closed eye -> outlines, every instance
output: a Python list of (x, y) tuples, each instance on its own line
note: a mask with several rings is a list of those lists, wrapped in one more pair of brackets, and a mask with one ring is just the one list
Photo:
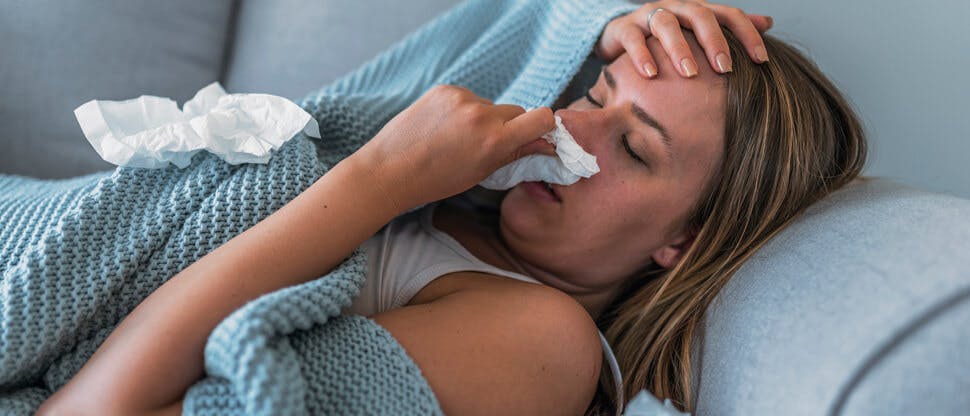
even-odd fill
[(593, 104), (598, 107), (602, 108), (604, 106), (592, 98), (591, 94), (590, 96), (588, 89), (585, 94), (585, 98)]
[(646, 165), (646, 162), (635, 153), (630, 146), (627, 136), (625, 134), (621, 136), (621, 140), (624, 147), (627, 152), (633, 159), (642, 164)]
[[(623, 134), (621, 137), (622, 144), (627, 153), (636, 161), (644, 165), (647, 165), (645, 161), (636, 154), (631, 148), (626, 134)], [(590, 95), (588, 89), (585, 94), (585, 98), (590, 102), (596, 106), (602, 108), (603, 106)]]

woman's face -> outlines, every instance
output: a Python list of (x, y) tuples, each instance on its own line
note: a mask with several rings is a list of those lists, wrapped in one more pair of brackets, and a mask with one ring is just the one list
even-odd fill
[[(700, 65), (699, 75), (689, 79), (679, 76), (657, 39), (647, 38), (647, 46), (661, 69), (654, 79), (646, 79), (636, 71), (629, 55), (624, 54), (606, 67), (589, 94), (595, 102), (582, 98), (556, 113), (581, 146), (596, 157), (601, 172), (570, 186), (552, 185), (561, 201), (542, 200), (523, 183), (509, 191), (501, 205), (501, 233), (509, 248), (522, 260), (554, 277), (558, 282), (544, 282), (568, 292), (609, 290), (654, 262), (668, 269), (675, 264), (690, 242), (690, 235), (684, 228), (688, 209), (697, 201), (704, 186), (717, 172), (722, 157), (726, 90), (722, 79), (707, 65)], [(697, 63), (708, 62), (695, 40), (686, 33)], [(658, 126), (662, 126), (670, 140), (665, 140)], [(645, 113), (653, 122), (640, 120)]]

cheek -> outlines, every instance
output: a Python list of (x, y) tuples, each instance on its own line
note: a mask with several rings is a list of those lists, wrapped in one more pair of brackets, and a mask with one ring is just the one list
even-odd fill
[(601, 164), (598, 156), (597, 161), (600, 166), (600, 172), (587, 179), (583, 180), (585, 199), (602, 209), (608, 209), (612, 212), (627, 211), (643, 202), (644, 193), (648, 191), (649, 177), (642, 172), (637, 172), (635, 167), (626, 166), (623, 162), (611, 157), (604, 157)]
[(602, 169), (600, 173), (584, 180), (582, 184), (584, 189), (576, 189), (582, 192), (582, 202), (577, 206), (569, 207), (574, 224), (583, 224), (583, 231), (589, 235), (599, 235), (614, 236), (621, 230), (628, 227), (642, 228), (642, 221), (645, 215), (649, 216), (649, 201), (645, 200), (645, 196), (649, 195), (646, 185), (641, 181), (631, 179), (629, 173), (611, 169)]

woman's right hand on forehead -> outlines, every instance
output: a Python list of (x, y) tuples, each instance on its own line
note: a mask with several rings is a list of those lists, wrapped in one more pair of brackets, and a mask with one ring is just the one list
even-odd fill
[(721, 25), (731, 30), (744, 46), (749, 57), (759, 64), (768, 60), (761, 34), (771, 28), (773, 23), (769, 16), (745, 13), (740, 9), (725, 5), (710, 3), (704, 0), (661, 0), (647, 3), (631, 13), (617, 18), (608, 23), (593, 50), (601, 58), (610, 62), (625, 52), (629, 54), (641, 74), (649, 78), (656, 76), (659, 68), (646, 45), (646, 38), (652, 36), (657, 38), (681, 76), (690, 77), (697, 73), (698, 67), (684, 36), (682, 28), (691, 29), (708, 58), (709, 63), (717, 73), (729, 72), (733, 66)]
[(556, 127), (551, 108), (542, 107), (526, 112), (521, 106), (504, 104), (496, 105), (465, 88), (448, 85), (439, 85), (432, 88), (415, 102), (388, 122), (375, 136), (351, 157), (370, 167), (374, 179), (400, 211), (455, 195), (473, 187), (499, 168), (523, 156), (543, 152), (553, 147), (540, 136)]

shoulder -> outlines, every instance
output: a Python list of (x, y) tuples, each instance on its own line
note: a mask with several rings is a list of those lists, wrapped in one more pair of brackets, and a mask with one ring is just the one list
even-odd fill
[(596, 326), (584, 308), (563, 292), (544, 286), (516, 283), (478, 286), (448, 294), (430, 302), (408, 306), (371, 316), (397, 339), (420, 368), (446, 414), (582, 414), (594, 396), (602, 360), (602, 352)]

